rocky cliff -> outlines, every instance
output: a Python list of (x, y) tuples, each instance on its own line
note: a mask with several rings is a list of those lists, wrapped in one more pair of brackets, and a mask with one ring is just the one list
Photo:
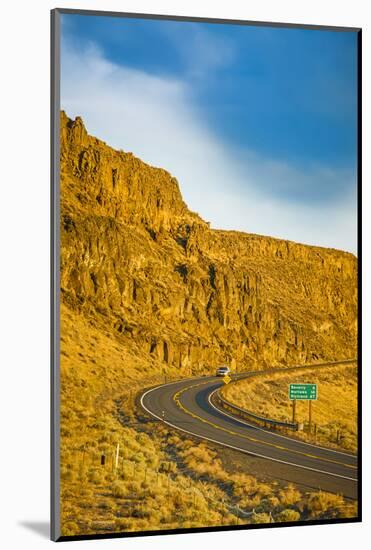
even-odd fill
[(61, 295), (64, 311), (72, 312), (116, 342), (119, 349), (129, 350), (131, 356), (155, 369), (166, 367), (176, 368), (184, 375), (205, 371), (224, 361), (238, 369), (356, 357), (357, 323), (357, 259), (349, 253), (232, 231), (214, 230), (198, 214), (191, 212), (183, 201), (177, 180), (165, 170), (147, 165), (131, 153), (114, 150), (102, 141), (88, 134), (81, 119), (70, 120), (62, 111), (61, 118)]

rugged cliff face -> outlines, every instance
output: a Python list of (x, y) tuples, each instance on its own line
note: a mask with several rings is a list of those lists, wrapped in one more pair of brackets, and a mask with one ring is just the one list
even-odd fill
[(148, 367), (159, 369), (167, 365), (180, 370), (183, 375), (205, 371), (224, 361), (238, 370), (269, 365), (290, 364), (354, 357), (356, 353), (357, 318), (357, 259), (349, 253), (232, 231), (213, 230), (199, 215), (190, 211), (182, 199), (177, 180), (163, 169), (151, 167), (130, 153), (114, 150), (97, 138), (89, 136), (81, 119), (71, 120), (62, 111), (61, 118), (61, 294), (64, 313), (77, 315), (115, 341), (117, 345)]

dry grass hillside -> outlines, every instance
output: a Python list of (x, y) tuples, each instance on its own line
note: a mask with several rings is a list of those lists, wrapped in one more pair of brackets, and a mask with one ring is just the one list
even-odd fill
[[(252, 475), (226, 471), (215, 451), (206, 444), (192, 441), (142, 417), (135, 405), (135, 395), (140, 389), (163, 381), (164, 374), (153, 375), (150, 371), (139, 380), (134, 367), (123, 376), (121, 362), (130, 359), (108, 336), (92, 327), (78, 316), (72, 314), (62, 306), (64, 322), (62, 344), (63, 367), (61, 372), (62, 388), (61, 417), (61, 504), (62, 534), (66, 536), (99, 533), (258, 523), (274, 521), (291, 521), (331, 517), (338, 518), (356, 516), (356, 503), (346, 502), (342, 496), (319, 492), (304, 492), (292, 485), (257, 479)], [(177, 374), (168, 370), (166, 375), (168, 379)]]
[[(290, 383), (316, 383), (318, 390), (318, 399), (312, 403), (312, 433), (308, 433), (308, 425), (303, 432), (296, 432), (296, 436), (306, 440), (320, 444), (353, 452), (357, 452), (357, 432), (358, 418), (357, 395), (357, 365), (340, 365), (332, 368), (327, 367), (294, 374), (280, 373), (270, 374), (240, 381), (226, 386), (222, 391), (225, 398), (229, 401), (239, 406), (262, 416), (278, 420), (292, 421), (292, 402), (288, 398), (288, 387)], [(308, 420), (308, 401), (296, 401), (296, 421), (306, 424)]]
[(218, 362), (227, 362), (237, 369), (354, 357), (356, 348), (357, 260), (352, 254), (230, 231), (216, 231), (184, 205), (177, 180), (163, 169), (151, 167), (130, 153), (116, 151), (97, 138), (89, 136), (80, 117), (73, 121), (61, 112), (61, 496), (62, 531), (64, 535), (186, 527), (270, 521), (284, 521), (317, 517), (348, 517), (355, 514), (354, 505), (346, 504), (340, 496), (321, 494), (306, 495), (293, 488), (257, 480), (251, 476), (226, 472), (212, 449), (170, 433), (163, 427), (144, 419), (135, 403), (136, 395), (146, 387), (171, 379), (213, 371)]

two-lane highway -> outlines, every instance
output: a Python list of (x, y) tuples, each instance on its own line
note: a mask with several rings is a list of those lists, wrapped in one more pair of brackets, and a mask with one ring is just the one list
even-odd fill
[(216, 377), (203, 377), (179, 381), (159, 386), (146, 391), (141, 397), (141, 405), (146, 412), (170, 426), (194, 436), (238, 451), (279, 465), (285, 479), (300, 482), (309, 487), (340, 493), (347, 497), (357, 498), (357, 456), (350, 454), (312, 445), (253, 425), (235, 418), (216, 408), (210, 400), (211, 394), (224, 383)]

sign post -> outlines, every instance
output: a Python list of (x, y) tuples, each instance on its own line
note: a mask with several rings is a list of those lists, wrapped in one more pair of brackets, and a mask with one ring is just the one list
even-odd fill
[(308, 421), (309, 427), (309, 431), (311, 434), (312, 420), (312, 401), (317, 400), (318, 396), (317, 388), (317, 384), (306, 384), (294, 383), (289, 385), (289, 399), (293, 401), (293, 423), (297, 422), (296, 421), (296, 400), (305, 400), (309, 401), (309, 407), (308, 414), (309, 416)]
[(294, 399), (292, 405), (292, 423), (295, 424), (296, 420), (296, 399)]

